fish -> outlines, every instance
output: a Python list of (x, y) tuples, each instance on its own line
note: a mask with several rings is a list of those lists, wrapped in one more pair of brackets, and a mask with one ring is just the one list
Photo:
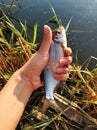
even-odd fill
[(58, 66), (59, 60), (60, 58), (64, 56), (64, 52), (63, 48), (67, 46), (67, 42), (66, 31), (65, 29), (62, 25), (58, 27), (55, 32), (52, 38), (52, 42), (53, 40), (51, 47), (50, 46), (49, 57), (48, 62), (44, 70), (44, 74), (45, 88), (45, 100), (43, 105), (42, 112), (44, 113), (48, 107), (52, 104), (56, 104), (54, 106), (58, 107), (56, 103), (55, 102), (53, 94), (55, 89), (60, 83), (60, 81), (54, 78), (53, 75), (57, 66)]

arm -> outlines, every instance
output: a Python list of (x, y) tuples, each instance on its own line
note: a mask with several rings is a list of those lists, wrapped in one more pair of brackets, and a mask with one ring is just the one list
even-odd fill
[[(0, 93), (0, 130), (14, 130), (16, 127), (20, 119), (25, 107), (30, 96), (32, 92), (36, 89), (41, 86), (40, 78), (40, 74), (45, 66), (48, 59), (48, 54), (42, 52), (45, 52), (42, 50), (46, 50), (46, 52), (47, 52), (50, 46), (52, 37), (51, 29), (49, 27), (45, 26), (44, 29), (44, 38), (41, 47), (38, 52), (31, 57), (31, 58), (24, 66), (14, 73), (2, 90)], [(45, 46), (46, 45), (48, 46)]]
[[(0, 130), (14, 130), (16, 127), (20, 119), (26, 105), (29, 98), (34, 90), (42, 86), (42, 84), (40, 80), (40, 75), (42, 71), (47, 63), (49, 54), (49, 50), (52, 40), (52, 36), (51, 29), (47, 26), (45, 26), (44, 29), (44, 36), (43, 41), (40, 48), (38, 52), (34, 54), (31, 58), (24, 66), (14, 73), (2, 90), (1, 89), (0, 96)], [(57, 75), (55, 71), (54, 77), (60, 80), (67, 79), (68, 76), (67, 76), (69, 71), (67, 66), (71, 63), (72, 59), (70, 56), (71, 52), (72, 51), (68, 48), (64, 50), (67, 55), (67, 57), (65, 57), (60, 60), (59, 66), (57, 69), (56, 67)], [(65, 69), (65, 73), (64, 75), (64, 71)], [(67, 65), (66, 66), (66, 67), (63, 66)]]
[(13, 74), (13, 75), (5, 86), (0, 93), (0, 130), (14, 130), (16, 127), (23, 112), (26, 104), (30, 96), (33, 91), (33, 90), (30, 83), (26, 77), (22, 76), (20, 71), (17, 71), (17, 72)]

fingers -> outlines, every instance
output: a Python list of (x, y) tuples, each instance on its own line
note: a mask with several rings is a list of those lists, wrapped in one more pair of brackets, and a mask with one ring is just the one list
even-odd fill
[(63, 57), (60, 58), (59, 63), (59, 64), (55, 70), (54, 74), (53, 75), (54, 78), (58, 80), (65, 80), (69, 77), (69, 73), (70, 69), (69, 71), (69, 66), (72, 62), (72, 57), (70, 55), (72, 52), (70, 48), (66, 48), (65, 53), (67, 56)]
[(69, 56), (73, 53), (72, 52), (71, 48), (64, 46), (63, 47), (63, 51), (64, 49), (65, 56)]
[(69, 71), (70, 71), (68, 66), (64, 67), (57, 67), (53, 75), (54, 78), (58, 80), (66, 80), (69, 76)]
[(72, 62), (72, 57), (70, 56), (66, 56), (68, 57), (61, 57), (59, 61), (59, 66), (67, 66), (71, 64)]
[(52, 42), (52, 32), (49, 26), (45, 25), (44, 28), (44, 35), (43, 40), (41, 46), (39, 50), (39, 53), (41, 53), (41, 55), (46, 56), (48, 54), (50, 46)]
[(53, 75), (54, 78), (58, 80), (66, 80), (69, 76), (69, 67), (68, 66), (64, 67), (64, 66), (59, 67), (61, 66), (57, 67)]
[(64, 81), (62, 80), (68, 80), (66, 79), (70, 76), (69, 75), (68, 73), (64, 74), (60, 74), (54, 73), (53, 77), (58, 80)]
[(65, 74), (69, 72), (69, 68), (67, 67), (57, 67), (55, 71), (55, 73), (60, 74)]
[(65, 55), (68, 56), (69, 56), (73, 53), (72, 52), (71, 48), (67, 47), (68, 48), (65, 48), (64, 52), (65, 50)]

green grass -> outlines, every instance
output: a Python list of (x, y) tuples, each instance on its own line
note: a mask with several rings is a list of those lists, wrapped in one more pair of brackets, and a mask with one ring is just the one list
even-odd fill
[[(22, 129), (27, 130), (57, 130), (69, 130), (71, 126), (72, 127), (79, 130), (83, 128), (78, 126), (78, 124), (72, 122), (70, 117), (69, 120), (67, 116), (66, 118), (62, 115), (72, 107), (78, 110), (83, 116), (91, 121), (95, 124), (97, 125), (94, 120), (97, 118), (97, 66), (96, 66), (91, 70), (88, 69), (89, 63), (90, 65), (91, 60), (97, 60), (97, 58), (92, 56), (89, 58), (81, 65), (74, 63), (71, 68), (70, 75), (69, 79), (65, 82), (63, 82), (62, 87), (60, 90), (59, 88), (56, 95), (55, 93), (55, 97), (61, 102), (62, 100), (68, 104), (66, 108), (62, 111), (59, 111), (55, 109), (51, 108), (46, 111), (46, 115), (48, 116), (48, 120), (42, 120), (37, 119), (37, 117), (33, 115), (33, 109), (37, 109), (36, 110), (41, 112), (42, 104), (40, 101), (45, 92), (43, 87), (37, 90), (36, 90), (30, 98), (20, 122)], [(24, 25), (20, 20), (21, 30), (18, 30), (8, 16), (4, 13), (2, 9), (0, 9), (2, 13), (2, 15), (0, 19), (0, 89), (1, 89), (13, 73), (23, 65), (37, 50), (37, 42), (38, 26), (36, 23), (34, 26), (33, 33), (34, 31), (33, 37), (29, 39), (29, 36), (27, 30), (27, 25), (25, 21)], [(54, 14), (53, 18), (51, 22), (56, 22), (59, 26), (59, 22), (54, 10), (52, 6), (51, 7), (52, 9)], [(71, 18), (67, 27), (68, 28), (72, 18)], [(7, 33), (9, 34), (9, 38), (6, 37)]]

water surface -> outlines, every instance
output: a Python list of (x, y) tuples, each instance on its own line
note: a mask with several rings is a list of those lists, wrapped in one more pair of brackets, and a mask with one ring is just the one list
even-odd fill
[[(49, 1), (53, 6), (59, 18), (60, 17), (64, 26), (65, 25), (66, 25), (70, 18), (73, 17), (69, 30), (70, 30), (70, 32), (68, 36), (68, 46), (70, 46), (72, 48), (74, 55), (78, 52), (78, 58), (80, 63), (82, 63), (90, 56), (92, 56), (97, 57), (97, 0), (49, 0)], [(48, 0), (16, 0), (15, 3), (16, 6), (11, 15), (17, 19), (22, 19), (20, 20), (25, 21), (26, 20), (29, 25), (33, 27), (33, 25), (37, 22), (39, 26), (39, 30), (43, 33), (43, 26), (44, 24), (48, 24), (47, 21), (52, 15), (49, 4), (48, 5)], [(10, 0), (1, 0), (6, 3), (10, 3), (12, 1)], [(38, 39), (40, 42), (42, 38), (42, 35), (40, 35)], [(53, 29), (54, 25), (49, 24)], [(31, 30), (30, 33), (31, 35)]]

